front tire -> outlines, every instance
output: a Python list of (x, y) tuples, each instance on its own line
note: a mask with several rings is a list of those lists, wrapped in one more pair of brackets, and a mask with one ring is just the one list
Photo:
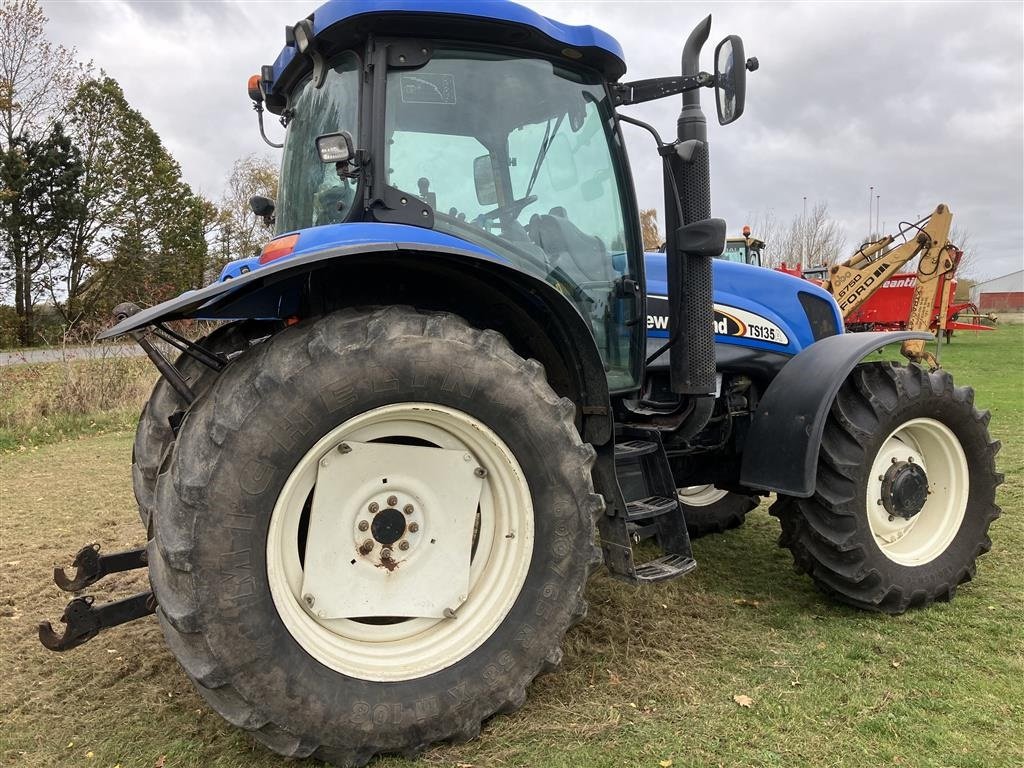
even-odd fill
[[(519, 358), (498, 333), (473, 329), (457, 317), (396, 307), (364, 312), (346, 310), (289, 328), (239, 358), (186, 417), (167, 472), (160, 474), (155, 535), (149, 546), (151, 577), (167, 642), (204, 699), (221, 715), (276, 752), (291, 757), (313, 756), (340, 765), (362, 765), (381, 752), (417, 753), (436, 741), (473, 739), (486, 717), (520, 707), (531, 680), (560, 663), (563, 633), (585, 613), (583, 594), (587, 573), (599, 556), (593, 541), (593, 518), (604, 508), (591, 483), (592, 448), (579, 441), (572, 402), (556, 397), (537, 362)], [(335, 581), (337, 594), (304, 595), (300, 588), (316, 543), (309, 535), (317, 521), (316, 479), (358, 445), (407, 457), (409, 451), (456, 450), (486, 469), (471, 542), (470, 591), (454, 615), (438, 618), (348, 614), (319, 617), (321, 599), (352, 591), (355, 576)], [(370, 515), (362, 488), (396, 497), (383, 511), (402, 532), (387, 546), (395, 552), (383, 560), (383, 538), (363, 554), (355, 541), (338, 553), (337, 568), (360, 568), (359, 557), (375, 557), (404, 588), (429, 599), (431, 592), (416, 579), (415, 548), (432, 545), (430, 501), (406, 500), (419, 477), (414, 462), (384, 460), (367, 476), (343, 477), (351, 496), (338, 497), (329, 529), (378, 538), (377, 519), (342, 521), (346, 505)], [(420, 521), (418, 545), (398, 510)], [(409, 559), (402, 563), (398, 545), (412, 540)], [(448, 477), (426, 478), (443, 490)]]
[(989, 526), (1001, 512), (995, 504), (995, 489), (1002, 480), (993, 460), (1000, 445), (987, 434), (988, 413), (975, 410), (971, 388), (955, 388), (950, 373), (885, 362), (859, 365), (843, 385), (831, 409), (821, 443), (815, 494), (809, 498), (780, 497), (770, 510), (782, 523), (780, 545), (791, 549), (798, 570), (806, 572), (824, 592), (855, 607), (895, 614), (952, 598), (958, 585), (973, 578), (977, 558), (990, 549)]
[(759, 505), (759, 497), (751, 495), (733, 493), (719, 489), (712, 485), (681, 487), (677, 489), (677, 494), (684, 516), (690, 538), (694, 539), (713, 534), (721, 533), (741, 526), (744, 522), (747, 514)]

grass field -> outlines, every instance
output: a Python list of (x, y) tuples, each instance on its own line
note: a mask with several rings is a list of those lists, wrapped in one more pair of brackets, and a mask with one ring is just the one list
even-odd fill
[[(1004, 443), (997, 462), (1007, 477), (999, 498), (1005, 514), (992, 526), (993, 551), (981, 560), (976, 580), (962, 587), (955, 601), (899, 617), (874, 616), (835, 606), (818, 593), (807, 578), (793, 574), (788, 553), (775, 547), (777, 525), (762, 506), (741, 530), (695, 542), (699, 570), (675, 583), (638, 590), (596, 575), (589, 586), (590, 616), (568, 636), (562, 670), (537, 681), (523, 710), (491, 720), (478, 742), (428, 751), (419, 765), (522, 766), (870, 766), (1024, 766), (1024, 340), (1024, 326), (969, 337), (963, 334), (942, 350), (944, 364), (959, 380), (977, 388), (977, 403), (992, 410), (991, 432)], [(58, 618), (67, 597), (50, 583), (52, 565), (67, 562), (81, 544), (98, 539), (109, 552), (142, 541), (130, 485), (131, 433), (123, 431), (40, 445), (30, 439), (18, 450), (0, 455), (0, 647), (2, 651), (0, 759), (5, 767), (254, 768), (285, 765), (214, 715), (196, 695), (171, 656), (152, 617), (109, 632), (79, 649), (61, 655), (44, 651), (34, 637), (37, 620)], [(101, 600), (143, 585), (145, 576), (109, 577), (93, 590)], [(383, 759), (376, 766), (408, 765), (399, 759)], [(737, 706), (736, 695), (750, 696), (751, 707)]]

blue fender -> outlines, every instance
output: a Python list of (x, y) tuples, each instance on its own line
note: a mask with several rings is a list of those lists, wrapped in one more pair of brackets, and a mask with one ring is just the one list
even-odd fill
[(613, 429), (608, 382), (594, 335), (576, 307), (552, 285), (515, 267), (489, 251), (453, 237), (419, 227), (378, 223), (356, 223), (318, 227), (301, 231), (294, 253), (234, 278), (191, 291), (126, 318), (99, 335), (100, 339), (112, 338), (159, 323), (183, 319), (227, 319), (308, 316), (341, 307), (332, 305), (317, 310), (301, 306), (302, 297), (312, 283), (343, 285), (348, 269), (376, 269), (382, 283), (400, 281), (403, 275), (434, 273), (453, 286), (450, 295), (428, 296), (430, 309), (458, 312), (472, 321), (474, 311), (479, 327), (497, 327), (487, 322), (500, 315), (519, 333), (521, 354), (538, 358), (548, 369), (549, 380), (556, 390), (572, 398), (579, 408), (583, 439), (598, 446), (612, 440)]

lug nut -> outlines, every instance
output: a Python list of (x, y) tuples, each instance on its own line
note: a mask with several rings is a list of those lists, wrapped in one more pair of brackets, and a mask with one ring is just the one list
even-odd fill
[(360, 553), (364, 555), (368, 554), (372, 551), (374, 547), (374, 543), (372, 539), (368, 539), (363, 542), (360, 548)]
[(410, 515), (414, 513), (414, 508), (412, 504), (406, 504), (403, 510), (406, 515)]
[(381, 553), (381, 560), (390, 560), (392, 557), (392, 550), (385, 547)]
[(387, 502), (388, 506), (390, 507), (394, 507), (397, 503), (397, 497), (393, 495), (388, 497)]
[(379, 510), (379, 505), (375, 502), (371, 502), (367, 510), (372, 514), (376, 514)]
[(419, 531), (419, 524), (415, 522), (411, 522), (408, 526), (408, 530), (413, 533), (415, 533)]
[(408, 541), (404, 540), (400, 542), (399, 547), (400, 550), (405, 551), (409, 549), (410, 545)]
[(369, 524), (366, 520), (361, 520), (358, 525), (358, 530), (364, 532), (369, 529)]

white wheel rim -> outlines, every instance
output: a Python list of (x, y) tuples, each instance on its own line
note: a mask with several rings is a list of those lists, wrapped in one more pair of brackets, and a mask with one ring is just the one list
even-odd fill
[[(934, 560), (949, 547), (960, 528), (966, 513), (969, 489), (969, 472), (966, 457), (960, 442), (948, 427), (933, 419), (919, 418), (908, 421), (893, 431), (883, 443), (871, 466), (866, 499), (868, 522), (876, 543), (884, 555), (894, 562), (908, 566), (919, 566)], [(908, 519), (890, 514), (881, 502), (883, 491), (883, 479), (895, 462), (914, 462), (927, 473), (928, 496), (920, 511)]]
[(708, 485), (702, 485), (677, 488), (677, 494), (680, 502), (685, 505), (695, 507), (699, 507), (708, 506), (717, 502), (728, 495), (728, 491), (721, 490), (710, 484)]
[[(323, 437), (297, 464), (285, 484), (272, 513), (267, 542), (267, 568), (270, 591), (279, 615), (293, 638), (319, 662), (342, 674), (371, 681), (398, 681), (421, 677), (451, 666), (470, 654), (492, 635), (510, 611), (525, 582), (532, 556), (534, 533), (532, 500), (524, 473), (510, 449), (489, 427), (463, 412), (435, 404), (403, 403), (376, 408), (346, 421)], [(480, 466), (488, 468), (479, 503), (480, 525), (470, 571), (470, 592), (453, 619), (413, 618), (390, 624), (373, 624), (350, 619), (323, 619), (312, 616), (303, 606), (301, 592), (303, 574), (298, 548), (299, 529), (305, 503), (315, 483), (319, 461), (342, 442), (382, 441), (395, 436), (423, 440), (443, 448), (463, 450), (471, 454)]]

